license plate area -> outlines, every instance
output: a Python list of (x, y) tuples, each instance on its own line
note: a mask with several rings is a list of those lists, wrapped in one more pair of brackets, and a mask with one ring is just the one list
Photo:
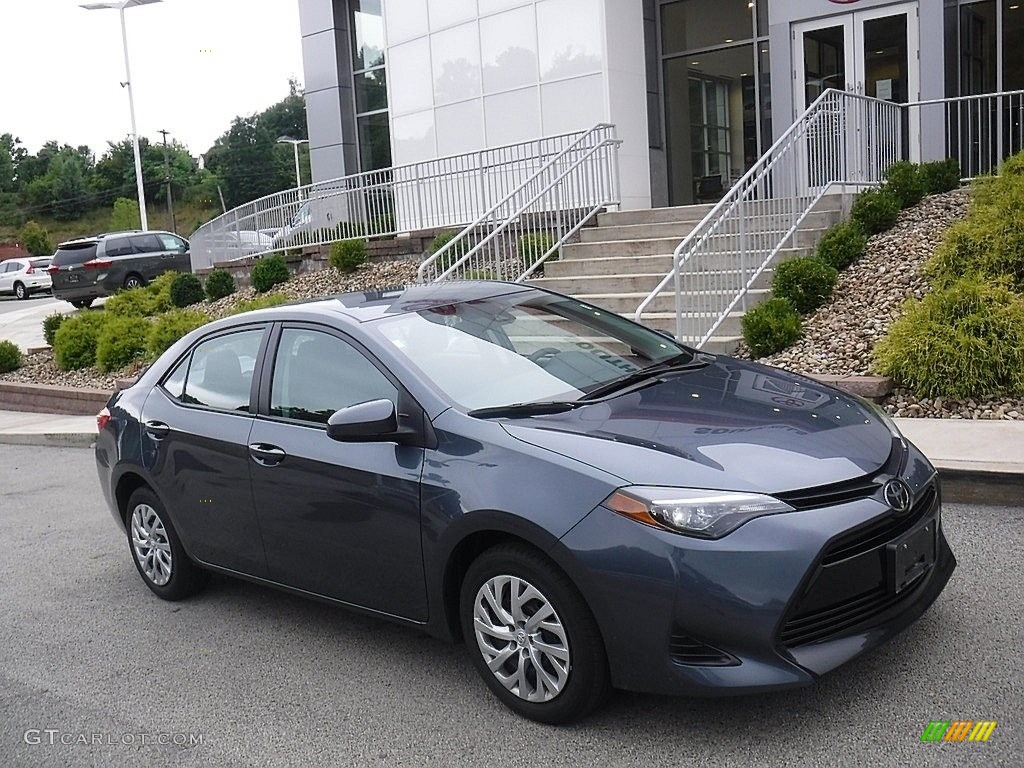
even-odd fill
[(932, 517), (887, 546), (887, 555), (890, 589), (897, 594), (914, 585), (935, 564), (937, 549), (937, 519)]
[(77, 274), (68, 274), (66, 280), (70, 283), (76, 283), (80, 282), (81, 276)]

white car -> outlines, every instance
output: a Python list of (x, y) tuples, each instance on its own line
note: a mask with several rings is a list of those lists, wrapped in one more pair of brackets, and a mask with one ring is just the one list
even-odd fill
[(0, 262), (0, 295), (13, 294), (19, 299), (28, 299), (31, 294), (52, 290), (51, 276), (47, 270), (50, 264), (50, 257), (18, 258)]

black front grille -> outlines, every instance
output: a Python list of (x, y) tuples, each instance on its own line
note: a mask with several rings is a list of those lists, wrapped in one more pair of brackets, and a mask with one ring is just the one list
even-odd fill
[(789, 611), (780, 631), (780, 643), (790, 648), (834, 638), (853, 628), (866, 623), (913, 595), (918, 589), (908, 588), (899, 593), (895, 592), (887, 576), (886, 544), (915, 527), (922, 519), (933, 513), (938, 503), (938, 493), (934, 481), (920, 492), (910, 512), (904, 516), (890, 513), (835, 540), (823, 553), (816, 571), (804, 593)]
[(696, 640), (676, 629), (670, 637), (670, 657), (677, 663), (689, 665), (714, 666), (729, 666), (739, 663), (733, 657), (713, 647)]

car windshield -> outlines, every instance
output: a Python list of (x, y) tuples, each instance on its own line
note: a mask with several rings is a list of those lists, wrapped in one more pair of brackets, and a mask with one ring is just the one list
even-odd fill
[(62, 244), (52, 258), (52, 266), (63, 266), (71, 264), (81, 264), (95, 258), (97, 250), (97, 242), (85, 242), (83, 243), (74, 243)]
[(589, 392), (648, 367), (672, 361), (688, 362), (693, 352), (662, 335), (632, 323), (615, 314), (565, 297), (530, 294), (492, 298), (429, 308), (376, 321), (374, 330), (458, 405), (471, 410), (554, 400), (577, 400)]
[(37, 258), (30, 261), (31, 266), (36, 269), (44, 269), (50, 266), (51, 262), (51, 258)]

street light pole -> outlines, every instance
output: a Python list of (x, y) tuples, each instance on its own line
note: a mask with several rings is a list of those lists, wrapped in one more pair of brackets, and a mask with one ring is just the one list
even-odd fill
[(301, 179), (299, 155), (299, 144), (308, 143), (308, 140), (296, 139), (287, 136), (283, 136), (277, 139), (278, 143), (289, 143), (293, 146), (296, 177), (296, 187), (301, 188), (302, 184)]
[(81, 7), (87, 10), (114, 9), (119, 10), (125, 63), (126, 81), (121, 85), (128, 89), (136, 182), (142, 230), (148, 230), (148, 223), (142, 167), (131, 76), (125, 14), (125, 9), (134, 6), (161, 2), (161, 0), (122, 0), (122, 2), (101, 2), (82, 5)]

